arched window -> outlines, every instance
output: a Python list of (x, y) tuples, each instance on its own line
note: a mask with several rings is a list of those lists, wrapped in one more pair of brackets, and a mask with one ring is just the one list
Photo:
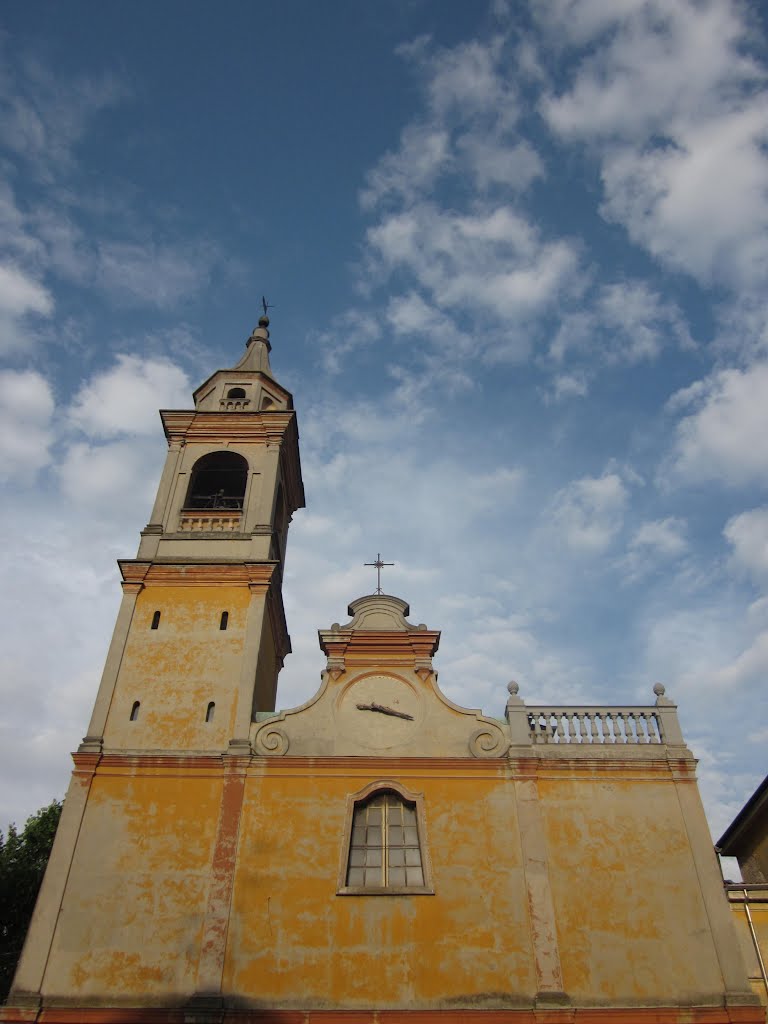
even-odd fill
[(238, 387), (233, 387), (228, 390), (227, 395), (227, 399), (244, 399), (246, 396), (246, 392), (244, 388)]
[(205, 719), (206, 723), (209, 723), (213, 721), (215, 710), (215, 702), (209, 702), (207, 708)]
[(432, 893), (429, 865), (424, 842), (424, 815), (419, 796), (411, 798), (393, 788), (373, 785), (366, 790), (361, 797), (352, 801), (351, 818), (348, 823), (344, 877), (340, 880), (339, 895), (400, 893), (401, 894)]
[(220, 624), (219, 629), (224, 632), (228, 626), (228, 611), (222, 611), (220, 619)]
[(140, 701), (135, 701), (133, 704), (130, 715), (130, 721), (132, 722), (137, 720), (139, 716), (140, 705)]
[(160, 610), (156, 610), (153, 614), (151, 625), (151, 630), (157, 630), (159, 627), (161, 616)]
[(242, 509), (248, 474), (248, 464), (245, 458), (237, 453), (226, 451), (219, 451), (204, 456), (194, 465), (185, 504), (186, 508), (213, 508)]

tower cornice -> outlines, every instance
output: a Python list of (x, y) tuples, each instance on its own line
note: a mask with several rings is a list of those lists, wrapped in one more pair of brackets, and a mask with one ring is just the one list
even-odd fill
[(200, 412), (188, 410), (161, 410), (160, 414), (166, 437), (169, 441), (181, 439), (203, 443), (225, 439), (232, 441), (252, 442), (261, 439), (267, 441), (278, 440), (288, 432), (290, 423), (295, 423), (296, 415), (293, 410), (271, 410), (259, 412)]
[(279, 561), (246, 562), (242, 561), (194, 562), (164, 562), (133, 559), (117, 561), (125, 584), (138, 584), (158, 586), (221, 586), (246, 585), (267, 590), (273, 581), (279, 582)]

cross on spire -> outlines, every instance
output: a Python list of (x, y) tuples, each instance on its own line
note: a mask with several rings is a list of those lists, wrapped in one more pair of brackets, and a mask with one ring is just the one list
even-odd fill
[(396, 563), (389, 563), (382, 561), (380, 553), (377, 553), (377, 556), (376, 560), (370, 563), (364, 563), (364, 566), (369, 566), (377, 568), (377, 587), (375, 591), (376, 594), (383, 594), (383, 591), (381, 587), (381, 569), (386, 566), (392, 566)]

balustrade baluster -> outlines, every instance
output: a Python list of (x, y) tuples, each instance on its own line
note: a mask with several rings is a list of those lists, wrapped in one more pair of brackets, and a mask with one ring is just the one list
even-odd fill
[(568, 743), (573, 743), (577, 742), (577, 733), (575, 721), (576, 715), (572, 710), (566, 713)]
[(643, 743), (653, 742), (653, 729), (646, 712), (640, 712), (637, 717), (638, 721), (638, 742)]
[(562, 743), (565, 742), (565, 735), (563, 725), (563, 721), (565, 717), (564, 713), (561, 712), (556, 714), (554, 718), (555, 726), (553, 737), (554, 741), (558, 743)]
[(631, 719), (631, 722), (627, 721), (628, 729), (628, 742), (635, 744), (642, 742), (643, 732), (641, 720), (641, 716), (637, 713), (633, 711), (628, 713), (627, 719)]

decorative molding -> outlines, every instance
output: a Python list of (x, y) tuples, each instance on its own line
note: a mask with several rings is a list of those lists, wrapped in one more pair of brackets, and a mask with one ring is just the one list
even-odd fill
[(512, 1006), (502, 1009), (486, 1009), (455, 1007), (440, 1009), (281, 1009), (243, 1006), (227, 1007), (225, 997), (217, 1009), (211, 1008), (207, 1017), (201, 1018), (200, 1010), (191, 999), (188, 1005), (171, 1008), (156, 1006), (135, 1007), (79, 1004), (43, 1006), (42, 1010), (29, 1006), (0, 1006), (0, 1021), (15, 1024), (38, 1021), (42, 1024), (197, 1024), (201, 1019), (229, 1024), (577, 1024), (693, 1024), (765, 1024), (765, 1008), (754, 1005), (747, 1006), (731, 1005), (722, 1006), (700, 1005), (639, 1007), (625, 1006), (618, 1007), (542, 1006)]
[(510, 742), (500, 727), (489, 722), (472, 733), (468, 742), (469, 750), (475, 758), (499, 758), (504, 756), (510, 748)]
[(283, 729), (267, 724), (256, 733), (255, 744), (256, 752), (262, 754), (275, 756), (282, 756), (287, 754), (291, 742)]
[(145, 586), (218, 586), (248, 585), (254, 588), (266, 590), (272, 582), (277, 569), (279, 579), (279, 564), (276, 560), (255, 562), (240, 561), (211, 563), (183, 562), (168, 563), (131, 560), (117, 560), (125, 583), (141, 583)]

